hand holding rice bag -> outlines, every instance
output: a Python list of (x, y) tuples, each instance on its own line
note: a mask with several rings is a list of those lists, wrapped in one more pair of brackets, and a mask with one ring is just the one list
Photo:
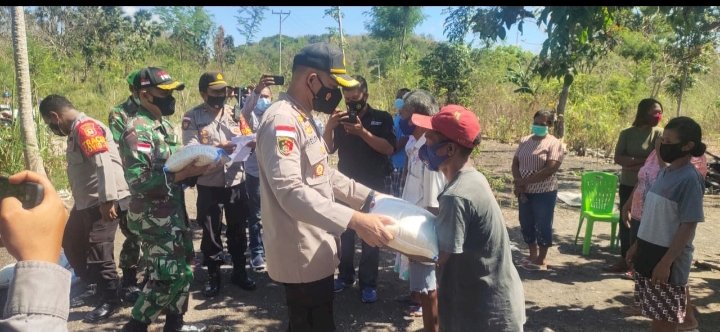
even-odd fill
[(197, 144), (185, 146), (179, 149), (173, 154), (168, 159), (165, 163), (164, 170), (167, 172), (178, 172), (194, 161), (194, 166), (204, 166), (216, 163), (220, 163), (224, 164), (230, 160), (227, 154), (223, 149), (208, 145)]
[(437, 259), (439, 252), (437, 241), (437, 236), (435, 230), (435, 216), (428, 211), (404, 200), (385, 195), (375, 200), (375, 205), (370, 209), (370, 213), (384, 215), (394, 220), (395, 224), (385, 226), (394, 235), (394, 239), (386, 245), (390, 248), (407, 255), (425, 257), (433, 260)]

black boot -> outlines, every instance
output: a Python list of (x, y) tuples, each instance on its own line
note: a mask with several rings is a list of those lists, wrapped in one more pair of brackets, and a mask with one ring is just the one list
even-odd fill
[(162, 332), (201, 332), (207, 329), (206, 325), (201, 323), (190, 324), (184, 323), (183, 315), (173, 314), (166, 314), (166, 321)]
[(98, 322), (107, 318), (111, 316), (118, 311), (120, 306), (120, 302), (104, 302), (103, 303), (87, 314), (84, 318), (85, 322), (93, 323)]
[(218, 266), (212, 265), (214, 266), (208, 266), (208, 280), (207, 280), (203, 290), (203, 296), (210, 298), (215, 296), (219, 293), (221, 285), (221, 277), (219, 264)]
[(134, 303), (137, 299), (141, 291), (137, 284), (137, 268), (128, 268), (126, 269), (122, 269), (123, 273), (122, 282), (122, 296), (125, 301), (130, 303)]
[(120, 291), (119, 287), (120, 281), (116, 280), (109, 285), (104, 287), (105, 288), (102, 292), (102, 302), (93, 310), (84, 317), (85, 322), (94, 323), (105, 319), (117, 312), (121, 305)]
[(70, 308), (75, 308), (87, 305), (90, 298), (95, 296), (97, 289), (97, 284), (87, 284), (84, 292), (70, 299)]
[(256, 290), (257, 286), (254, 280), (249, 277), (243, 263), (242, 267), (233, 268), (233, 272), (231, 278), (231, 282), (242, 289), (247, 291), (251, 291)]
[(124, 332), (147, 332), (149, 324), (146, 324), (140, 321), (133, 319), (132, 318), (129, 322), (124, 325), (121, 331)]

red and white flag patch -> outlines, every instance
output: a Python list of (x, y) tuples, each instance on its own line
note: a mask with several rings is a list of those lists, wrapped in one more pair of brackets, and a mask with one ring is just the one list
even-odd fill
[(276, 125), (275, 128), (276, 137), (289, 137), (294, 139), (298, 138), (296, 136), (296, 132), (295, 127), (286, 125)]
[(146, 142), (139, 141), (136, 143), (136, 147), (138, 152), (149, 153), (152, 151), (152, 147), (150, 143)]

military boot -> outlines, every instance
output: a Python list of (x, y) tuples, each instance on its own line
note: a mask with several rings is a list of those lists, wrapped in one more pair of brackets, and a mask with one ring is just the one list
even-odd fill
[(244, 264), (240, 265), (239, 264), (234, 266), (231, 278), (231, 282), (236, 285), (242, 289), (247, 291), (251, 291), (256, 290), (257, 286), (254, 280), (248, 276), (246, 269)]
[(124, 325), (121, 331), (124, 332), (147, 332), (149, 324), (147, 324), (137, 320), (131, 318), (129, 322)]
[(188, 324), (184, 322), (183, 315), (175, 314), (166, 314), (166, 321), (162, 332), (201, 332), (206, 331), (207, 328), (205, 324), (199, 323), (192, 324)]
[(122, 296), (125, 301), (129, 303), (134, 303), (137, 299), (141, 291), (137, 284), (137, 268), (125, 268), (127, 269), (122, 269), (123, 273), (122, 280)]
[(210, 298), (216, 296), (219, 292), (221, 286), (221, 282), (220, 265), (214, 265), (212, 266), (208, 266), (208, 279), (205, 284), (203, 291), (203, 296)]

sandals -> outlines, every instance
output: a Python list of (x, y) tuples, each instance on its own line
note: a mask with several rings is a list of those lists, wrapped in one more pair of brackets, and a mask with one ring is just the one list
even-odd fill
[(406, 317), (410, 317), (414, 318), (418, 317), (422, 317), (422, 306), (418, 305), (411, 305), (408, 310), (407, 309), (404, 313)]
[(521, 269), (522, 268), (529, 271), (547, 271), (548, 269), (547, 265), (540, 265), (532, 263), (529, 263), (521, 265)]
[(522, 265), (532, 264), (532, 260), (530, 260), (530, 259), (526, 257), (521, 259), (518, 261), (514, 261), (515, 265), (524, 266)]

